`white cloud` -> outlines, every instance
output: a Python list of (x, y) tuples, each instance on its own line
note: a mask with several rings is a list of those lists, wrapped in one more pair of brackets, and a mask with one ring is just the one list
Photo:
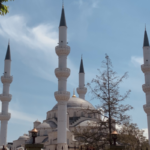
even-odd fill
[(148, 140), (148, 129), (146, 128), (141, 130), (144, 130), (144, 135)]
[(57, 31), (55, 31), (53, 25), (51, 24), (40, 24), (34, 27), (31, 27), (27, 26), (27, 21), (24, 17), (18, 15), (7, 17), (1, 17), (0, 28), (0, 36), (2, 36), (8, 39), (8, 36), (11, 40), (11, 43), (18, 45), (14, 47), (17, 48), (12, 51), (16, 51), (19, 56), (20, 60), (26, 65), (27, 65), (33, 69), (35, 75), (39, 76), (48, 80), (54, 81), (51, 75), (54, 71), (54, 65), (56, 68), (58, 61), (58, 59), (56, 54), (55, 53), (55, 47), (57, 44)]
[(97, 8), (100, 1), (101, 0), (92, 0), (92, 6), (93, 8)]
[(79, 0), (78, 3), (80, 8), (83, 4), (83, 0)]
[(101, 0), (91, 0), (87, 1), (79, 0), (74, 3), (78, 4), (79, 7), (84, 7), (88, 6), (90, 8), (94, 8), (98, 7), (98, 5), (100, 1)]
[[(37, 116), (25, 113), (17, 109), (17, 108), (21, 108), (20, 107), (18, 103), (13, 103), (13, 108), (12, 106), (13, 109), (10, 108), (9, 111), (11, 113), (11, 117), (12, 121), (14, 119), (25, 121), (28, 122), (32, 122), (33, 123), (36, 119), (40, 120), (44, 120), (41, 118), (38, 117), (40, 116)], [(0, 113), (1, 111), (1, 101), (0, 103)]]
[(133, 56), (131, 58), (131, 63), (135, 66), (139, 66), (143, 64), (143, 57)]
[[(23, 121), (30, 122), (34, 122), (37, 118), (37, 116), (32, 116), (31, 114), (27, 114), (22, 112), (10, 109), (10, 111), (12, 119), (22, 120)], [(37, 119), (41, 120), (43, 119), (39, 118)]]
[[(27, 21), (24, 17), (17, 15), (14, 16), (6, 17), (1, 17), (0, 28), (0, 36), (2, 36), (8, 39), (8, 36), (11, 40), (11, 43), (16, 44), (15, 48), (17, 48), (15, 50), (19, 56), (20, 60), (26, 65), (31, 68), (32, 68), (34, 74), (47, 80), (54, 82), (58, 81), (57, 80), (54, 74), (54, 70), (58, 65), (58, 58), (55, 52), (55, 46), (57, 45), (58, 37), (58, 33), (59, 32), (54, 29), (54, 25), (50, 24), (40, 24), (36, 26), (32, 27), (27, 26)], [(68, 60), (71, 64), (72, 64), (70, 60)], [(77, 70), (72, 68), (71, 68), (73, 70)]]

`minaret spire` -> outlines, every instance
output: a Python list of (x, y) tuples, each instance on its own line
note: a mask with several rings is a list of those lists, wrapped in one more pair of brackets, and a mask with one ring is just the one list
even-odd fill
[(10, 45), (10, 42), (8, 42), (7, 52), (6, 53), (5, 60), (11, 60)]
[(145, 26), (144, 40), (143, 45), (143, 47), (148, 46), (149, 46), (149, 42), (147, 33), (146, 28)]
[(87, 91), (87, 88), (85, 86), (85, 72), (84, 71), (83, 60), (81, 56), (80, 68), (79, 71), (79, 87), (77, 89), (77, 93), (79, 94), (79, 98), (85, 99), (85, 95)]
[(82, 56), (81, 59), (80, 66), (79, 73), (84, 73), (84, 69)]
[(11, 115), (8, 110), (9, 102), (11, 101), (12, 97), (12, 96), (13, 95), (9, 94), (9, 90), (11, 82), (12, 82), (13, 78), (11, 75), (11, 59), (10, 48), (10, 44), (8, 44), (5, 60), (4, 67), (4, 74), (5, 75), (1, 76), (1, 80), (3, 84), (3, 91), (1, 95), (0, 93), (0, 99), (2, 103), (2, 109), (0, 115), (1, 124), (0, 137), (0, 146), (8, 144), (7, 143), (7, 129), (8, 121), (11, 117)]
[(61, 15), (60, 24), (59, 26), (66, 26), (67, 27), (65, 15), (64, 4), (64, 2), (62, 6), (62, 11)]

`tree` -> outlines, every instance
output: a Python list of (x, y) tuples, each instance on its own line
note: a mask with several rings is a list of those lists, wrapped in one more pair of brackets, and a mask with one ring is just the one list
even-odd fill
[[(5, 15), (9, 12), (8, 7), (8, 6), (1, 4), (4, 2), (8, 2), (9, 0), (4, 0), (0, 0), (0, 15)], [(14, 0), (10, 0), (11, 1), (12, 1)]]
[(118, 141), (123, 144), (127, 146), (129, 148), (127, 149), (134, 150), (142, 150), (140, 149), (146, 150), (146, 148), (150, 148), (148, 141), (144, 135), (143, 136), (144, 130), (140, 130), (137, 125), (137, 124), (127, 122), (127, 124), (126, 122), (123, 126), (122, 125), (120, 129), (118, 129)]
[(88, 109), (83, 108), (82, 113), (83, 111), (85, 115), (86, 114), (96, 116), (90, 120), (83, 122), (87, 125), (85, 126), (77, 126), (73, 132), (77, 141), (79, 146), (82, 146), (83, 149), (98, 149), (103, 148), (107, 143), (108, 145), (108, 138), (107, 140), (108, 134), (108, 129), (106, 121), (103, 120), (105, 119), (101, 119), (101, 116), (99, 114), (100, 111), (95, 109), (95, 110), (87, 108)]
[(100, 107), (103, 111), (105, 113), (102, 113), (102, 111), (99, 111), (100, 115), (103, 115), (107, 123), (106, 125), (108, 126), (108, 133), (109, 135), (108, 140), (110, 144), (111, 145), (112, 145), (112, 141), (111, 134), (113, 130), (113, 126), (114, 122), (119, 125), (124, 124), (124, 123), (129, 121), (130, 120), (130, 116), (126, 114), (127, 111), (132, 109), (133, 107), (127, 104), (127, 105), (122, 104), (122, 103), (129, 95), (131, 91), (129, 90), (123, 95), (120, 94), (119, 89), (119, 85), (123, 80), (123, 79), (127, 78), (127, 72), (125, 72), (123, 76), (119, 77), (116, 74), (113, 70), (112, 64), (110, 59), (108, 55), (106, 53), (105, 59), (102, 63), (102, 66), (104, 69), (102, 73), (99, 69), (99, 75), (96, 75), (96, 79), (95, 77), (91, 82), (92, 83), (87, 83), (87, 86), (90, 90), (91, 95), (92, 93), (92, 98), (90, 99), (96, 99), (100, 100), (100, 104), (97, 107), (97, 109), (100, 109)]

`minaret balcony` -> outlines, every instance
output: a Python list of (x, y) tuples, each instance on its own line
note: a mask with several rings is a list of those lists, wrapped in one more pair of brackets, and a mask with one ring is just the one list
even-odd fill
[(70, 97), (70, 92), (64, 91), (58, 91), (54, 93), (55, 97), (56, 100), (59, 101), (68, 101)]
[(70, 52), (70, 47), (66, 45), (67, 46), (56, 46), (55, 51), (58, 56), (64, 55), (68, 55)]
[(2, 101), (6, 101), (10, 102), (12, 98), (12, 96), (13, 95), (9, 94), (4, 95), (6, 94), (0, 94), (0, 100)]
[(55, 74), (57, 78), (63, 77), (68, 78), (70, 75), (70, 69), (68, 68), (56, 68), (55, 70)]
[(143, 65), (145, 64), (141, 65), (141, 70), (144, 72), (142, 73), (150, 72), (150, 65)]
[(143, 105), (143, 108), (146, 114), (149, 115), (150, 115), (150, 105), (145, 105), (147, 104)]
[(9, 77), (5, 76), (1, 76), (1, 79), (2, 83), (11, 83), (13, 80), (13, 76), (7, 76)]
[(144, 92), (146, 93), (150, 92), (150, 85), (143, 84), (142, 87)]
[(11, 117), (11, 113), (5, 114), (0, 113), (0, 120), (9, 120)]
[(77, 88), (77, 92), (79, 95), (82, 94), (86, 94), (87, 92), (87, 88), (83, 87), (85, 88)]

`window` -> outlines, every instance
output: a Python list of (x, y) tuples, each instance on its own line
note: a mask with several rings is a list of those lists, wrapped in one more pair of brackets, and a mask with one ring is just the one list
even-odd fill
[(88, 114), (88, 117), (91, 118), (91, 114)]
[(94, 118), (97, 118), (95, 116), (95, 112), (93, 115)]
[(81, 116), (84, 117), (84, 112), (81, 112)]
[(67, 143), (69, 146), (69, 139), (67, 139)]

